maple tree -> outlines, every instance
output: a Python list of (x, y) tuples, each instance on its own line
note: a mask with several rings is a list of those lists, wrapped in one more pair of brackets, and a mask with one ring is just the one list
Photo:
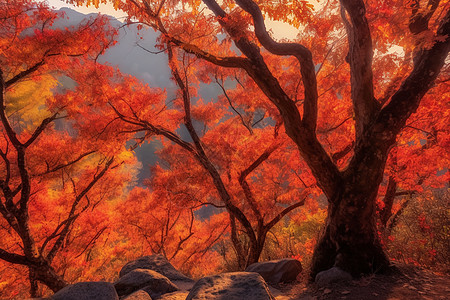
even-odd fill
[[(67, 266), (72, 264), (79, 265), (84, 261), (92, 260), (93, 255), (92, 248), (101, 235), (108, 230), (108, 208), (122, 194), (127, 183), (132, 180), (135, 172), (127, 168), (136, 164), (133, 154), (124, 149), (123, 140), (111, 138), (118, 133), (113, 130), (103, 130), (94, 123), (87, 121), (74, 99), (81, 98), (87, 84), (90, 88), (89, 98), (99, 97), (81, 70), (101, 70), (95, 60), (112, 42), (116, 31), (108, 27), (107, 19), (101, 16), (87, 20), (76, 27), (58, 29), (52, 26), (62, 15), (49, 9), (45, 4), (26, 0), (0, 2), (0, 121), (0, 214), (1, 233), (0, 252), (2, 289), (5, 283), (16, 289), (10, 293), (19, 294), (27, 272), (32, 297), (40, 294), (39, 281), (55, 292), (64, 287), (68, 282), (63, 276), (72, 277), (72, 270), (67, 271)], [(59, 79), (71, 84), (72, 88), (58, 90)], [(97, 129), (97, 134), (83, 130), (83, 124)], [(13, 274), (16, 267), (19, 274), (17, 280)], [(9, 278), (3, 277), (7, 273)]]
[[(135, 187), (129, 194), (126, 200), (122, 202), (118, 208), (117, 223), (121, 225), (117, 230), (125, 242), (120, 251), (120, 256), (125, 257), (129, 260), (151, 253), (159, 253), (163, 255), (179, 270), (186, 274), (197, 277), (211, 273), (220, 267), (220, 260), (216, 252), (211, 250), (222, 237), (228, 228), (227, 216), (223, 214), (217, 214), (207, 219), (201, 219), (196, 216), (195, 207), (182, 206), (179, 201), (173, 200), (180, 195), (170, 189), (170, 184), (161, 186), (152, 185), (152, 192), (147, 188)], [(167, 181), (161, 180), (161, 183)]]
[[(179, 196), (168, 197), (166, 193), (159, 196), (159, 201), (176, 202), (179, 207), (193, 207), (200, 208), (203, 204), (225, 209), (229, 216), (230, 237), (237, 257), (239, 269), (244, 269), (251, 264), (257, 262), (263, 249), (267, 234), (285, 215), (304, 204), (307, 195), (312, 189), (290, 168), (283, 169), (289, 160), (298, 162), (299, 158), (287, 151), (276, 151), (280, 148), (288, 149), (293, 145), (282, 146), (287, 137), (278, 136), (279, 125), (272, 126), (256, 127), (265, 117), (254, 123), (252, 117), (247, 124), (241, 114), (222, 122), (218, 121), (228, 114), (226, 110), (231, 100), (224, 87), (223, 105), (211, 105), (198, 100), (195, 106), (191, 106), (192, 96), (196, 94), (196, 86), (189, 84), (189, 80), (195, 77), (189, 67), (191, 58), (184, 55), (177, 56), (174, 48), (168, 50), (170, 67), (180, 91), (173, 107), (167, 108), (160, 101), (151, 105), (138, 96), (131, 99), (117, 96), (117, 90), (112, 90), (109, 103), (120, 120), (128, 124), (128, 130), (132, 132), (145, 132), (141, 142), (155, 135), (162, 136), (174, 144), (164, 146), (161, 156), (170, 167), (170, 171), (160, 167), (153, 168), (151, 186), (153, 195), (158, 195), (161, 187), (165, 190), (170, 187), (172, 193)], [(193, 142), (189, 142), (179, 136), (175, 130), (182, 123)], [(204, 129), (201, 137), (193, 122), (202, 122)], [(165, 252), (161, 244), (157, 252)], [(174, 258), (172, 253), (168, 258)]]
[[(388, 259), (381, 246), (376, 227), (376, 199), (390, 151), (409, 118), (418, 108), (424, 95), (436, 84), (446, 79), (437, 79), (443, 66), (450, 47), (450, 13), (445, 1), (394, 1), (368, 2), (353, 0), (327, 1), (316, 13), (306, 1), (280, 2), (267, 4), (263, 1), (242, 0), (217, 2), (213, 0), (195, 1), (143, 1), (131, 0), (91, 1), (75, 0), (71, 3), (88, 3), (111, 2), (118, 8), (127, 12), (130, 17), (161, 32), (161, 46), (169, 52), (174, 46), (218, 67), (243, 70), (258, 88), (259, 99), (245, 99), (249, 102), (267, 98), (277, 110), (272, 116), (280, 116), (287, 134), (295, 144), (328, 200), (328, 215), (323, 235), (315, 248), (311, 272), (313, 276), (321, 271), (337, 266), (355, 275), (385, 269), (388, 265)], [(271, 37), (264, 23), (264, 17), (287, 22), (300, 28), (298, 42), (278, 42)], [(329, 136), (322, 133), (329, 128), (337, 128), (336, 134)], [(401, 48), (400, 54), (393, 51), (393, 45)], [(245, 223), (244, 218), (238, 215), (241, 223)]]

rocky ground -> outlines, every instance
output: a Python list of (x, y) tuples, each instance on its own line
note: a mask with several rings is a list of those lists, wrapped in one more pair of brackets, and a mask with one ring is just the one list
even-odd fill
[(404, 265), (396, 265), (398, 272), (388, 275), (372, 275), (346, 283), (336, 283), (324, 288), (318, 288), (314, 285), (305, 283), (290, 285), (278, 286), (279, 289), (272, 291), (277, 300), (317, 300), (328, 299), (367, 300), (401, 300), (405, 299), (410, 300), (420, 299), (429, 300), (450, 299), (450, 276), (436, 273), (416, 267)]
[(302, 269), (301, 263), (294, 259), (285, 259), (258, 263), (250, 266), (246, 272), (239, 272), (223, 273), (204, 277), (198, 280), (194, 280), (186, 276), (177, 270), (161, 255), (152, 255), (139, 258), (126, 264), (119, 272), (119, 279), (113, 283), (105, 282), (80, 282), (66, 287), (47, 299), (52, 300), (204, 300), (320, 300), (324, 299), (373, 300), (379, 300), (450, 299), (450, 278), (444, 274), (436, 273), (416, 267), (405, 265), (394, 265), (390, 274), (374, 274), (357, 279), (353, 279), (349, 274), (338, 268), (334, 267), (318, 274), (315, 283), (309, 283), (306, 277), (307, 271)]

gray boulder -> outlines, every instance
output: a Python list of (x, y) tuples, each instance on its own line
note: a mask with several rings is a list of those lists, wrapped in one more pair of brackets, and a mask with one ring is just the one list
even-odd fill
[(152, 300), (152, 299), (148, 293), (142, 290), (139, 290), (135, 292), (124, 298), (122, 299), (125, 300)]
[(255, 263), (247, 267), (246, 272), (255, 272), (261, 275), (267, 283), (274, 285), (281, 283), (287, 283), (295, 281), (297, 277), (302, 271), (302, 266), (299, 260), (289, 258), (284, 259), (276, 260)]
[(194, 281), (174, 268), (170, 263), (164, 256), (157, 254), (154, 255), (141, 257), (136, 260), (127, 263), (121, 270), (118, 277), (121, 277), (135, 269), (147, 269), (155, 271), (165, 276), (171, 280)]
[(205, 277), (197, 281), (187, 296), (186, 300), (248, 300), (252, 299), (265, 300), (273, 300), (275, 299), (271, 294), (267, 285), (263, 278), (258, 273), (242, 272), (235, 272), (231, 273), (226, 273)]
[(315, 278), (315, 282), (318, 287), (324, 287), (337, 282), (347, 282), (352, 280), (352, 276), (348, 273), (337, 267), (333, 267), (329, 269), (318, 273)]
[(49, 298), (52, 300), (90, 300), (94, 299), (99, 300), (119, 300), (118, 294), (114, 288), (113, 284), (106, 282), (80, 282), (72, 285), (67, 286), (56, 293)]
[(173, 292), (179, 289), (166, 277), (152, 270), (146, 269), (135, 269), (130, 272), (119, 278), (114, 284), (116, 290), (118, 295), (121, 296), (128, 295), (136, 291), (141, 289), (148, 293), (152, 298), (155, 296), (159, 296), (163, 294)]

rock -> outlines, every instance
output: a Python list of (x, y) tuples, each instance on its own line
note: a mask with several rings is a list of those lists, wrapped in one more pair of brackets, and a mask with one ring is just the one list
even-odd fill
[(136, 291), (141, 289), (148, 293), (152, 298), (155, 296), (159, 296), (166, 293), (177, 291), (178, 289), (168, 278), (152, 270), (146, 269), (135, 269), (130, 272), (119, 278), (114, 284), (116, 290), (118, 295), (121, 296), (128, 295)]
[(94, 299), (99, 300), (119, 300), (118, 294), (114, 288), (113, 284), (106, 282), (80, 282), (72, 285), (67, 286), (56, 293), (49, 298), (52, 300), (90, 300)]
[(183, 291), (187, 291), (191, 290), (193, 286), (195, 283), (195, 281), (191, 280), (192, 281), (178, 280), (171, 280), (171, 281), (178, 289)]
[(296, 280), (297, 276), (302, 272), (302, 266), (299, 260), (288, 258), (286, 259), (274, 260), (270, 261), (262, 262), (255, 263), (246, 268), (245, 272), (255, 272), (260, 274), (269, 284), (276, 285), (280, 283), (288, 283)]
[(260, 275), (256, 273), (246, 272), (234, 272), (232, 273), (226, 273), (205, 277), (197, 281), (187, 296), (186, 300), (209, 300), (216, 299), (239, 300), (248, 300), (252, 299), (265, 300), (275, 300), (275, 299), (270, 292), (266, 283)]
[(127, 263), (121, 270), (118, 277), (121, 277), (135, 269), (147, 269), (155, 271), (165, 276), (170, 280), (174, 280), (189, 281), (193, 282), (193, 280), (183, 274), (174, 268), (170, 263), (164, 256), (157, 254), (154, 255), (141, 257), (136, 260)]
[(124, 298), (122, 299), (125, 300), (152, 300), (152, 299), (148, 293), (142, 290), (139, 290), (135, 292)]
[(344, 271), (337, 267), (333, 267), (329, 269), (321, 272), (320, 272), (316, 275), (315, 282), (318, 287), (324, 287), (336, 282), (342, 282), (351, 281), (353, 277), (349, 273)]
[(184, 291), (176, 291), (178, 292), (169, 293), (165, 294), (158, 298), (158, 300), (185, 300), (188, 295), (188, 292)]

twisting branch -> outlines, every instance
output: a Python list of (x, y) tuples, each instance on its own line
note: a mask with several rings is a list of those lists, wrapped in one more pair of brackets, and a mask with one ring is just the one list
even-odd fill
[(156, 126), (145, 120), (143, 120), (135, 116), (135, 118), (131, 118), (126, 116), (122, 113), (111, 103), (108, 104), (110, 105), (121, 120), (129, 124), (137, 126), (135, 132), (142, 131), (148, 131), (152, 133), (157, 135), (161, 135), (165, 137), (171, 141), (177, 144), (194, 155), (195, 157), (197, 154), (195, 148), (188, 142), (184, 141), (184, 140), (174, 133), (160, 126)]
[[(347, 32), (349, 45), (348, 62), (350, 64), (351, 84), (351, 94), (356, 122), (356, 139), (358, 140), (362, 137), (362, 133), (373, 121), (381, 107), (374, 97), (372, 65), (373, 52), (371, 35), (368, 22), (365, 15), (366, 11), (364, 3), (362, 0), (353, 1), (349, 0), (341, 0), (341, 13)], [(349, 15), (348, 21), (345, 12)]]
[(231, 198), (217, 170), (207, 156), (201, 141), (192, 123), (190, 103), (190, 97), (188, 87), (182, 79), (176, 66), (174, 54), (172, 46), (168, 45), (168, 51), (169, 63), (174, 78), (181, 91), (183, 100), (185, 115), (184, 123), (193, 141), (197, 154), (196, 158), (210, 175), (217, 190), (228, 211), (236, 217), (245, 229), (248, 236), (251, 241), (256, 244), (256, 236), (251, 225), (251, 224), (243, 212), (231, 202)]
[[(194, 235), (193, 228), (194, 220), (194, 216), (193, 211), (194, 210), (190, 209), (190, 223), (188, 233), (184, 238), (179, 237), (179, 241), (178, 242), (175, 250), (171, 256), (171, 257), (169, 260), (173, 259), (178, 253), (181, 249), (182, 251), (182, 245)], [(174, 223), (175, 225), (175, 222)]]
[[(235, 44), (244, 55), (249, 59), (250, 65), (242, 65), (241, 68), (245, 70), (271, 102), (275, 104), (283, 118), (286, 132), (291, 139), (296, 143), (300, 152), (310, 167), (319, 184), (329, 199), (333, 199), (334, 195), (335, 187), (339, 185), (342, 179), (340, 172), (318, 140), (315, 133), (316, 103), (311, 102), (305, 106), (305, 112), (303, 122), (296, 104), (289, 97), (283, 89), (277, 79), (272, 73), (264, 61), (258, 46), (253, 43), (246, 37), (236, 33), (225, 11), (213, 0), (203, 0), (210, 10), (218, 17), (218, 21), (233, 39)], [(272, 49), (269, 45), (265, 45), (277, 54), (282, 54), (291, 55), (297, 52), (292, 52), (291, 46), (298, 51), (303, 50), (296, 44), (288, 44), (287, 48), (281, 47)], [(312, 72), (305, 69), (304, 71), (312, 76), (310, 79), (315, 81), (314, 67)], [(255, 14), (255, 19), (259, 19), (253, 8), (248, 9)], [(283, 52), (288, 48), (289, 52)], [(255, 31), (257, 26), (255, 21)], [(311, 82), (305, 86), (310, 86)], [(312, 94), (317, 93), (313, 90)], [(315, 98), (311, 95), (310, 99)]]
[(175, 37), (170, 35), (165, 28), (159, 16), (159, 11), (163, 8), (160, 6), (157, 12), (154, 12), (147, 1), (142, 1), (143, 5), (139, 5), (135, 0), (130, 0), (137, 8), (145, 12), (149, 18), (151, 23), (144, 23), (147, 25), (162, 33), (166, 41), (171, 43), (181, 48), (188, 53), (195, 55), (200, 58), (219, 66), (231, 68), (241, 68), (245, 65), (250, 66), (249, 62), (247, 59), (240, 57), (222, 57), (214, 55), (205, 51), (194, 45), (180, 40)]
[(87, 250), (92, 243), (93, 247), (95, 243), (98, 238), (100, 238), (100, 237), (107, 228), (108, 230), (108, 226), (104, 226), (106, 227), (102, 227), (94, 236), (80, 253), (76, 256), (74, 257), (76, 258), (80, 257), (83, 253), (87, 251)]
[(2, 124), (9, 139), (15, 148), (16, 147), (22, 145), (18, 139), (16, 134), (11, 125), (6, 114), (6, 105), (4, 97), (5, 91), (7, 87), (5, 81), (4, 82), (3, 72), (0, 66), (0, 119)]
[(298, 43), (278, 43), (272, 39), (266, 29), (263, 16), (259, 7), (253, 0), (237, 0), (236, 3), (243, 9), (251, 15), (254, 23), (255, 33), (261, 44), (270, 52), (277, 55), (290, 55), (295, 57), (300, 62), (302, 79), (305, 92), (303, 123), (303, 125), (314, 134), (317, 124), (317, 100), (318, 98), (315, 68), (310, 50)]

